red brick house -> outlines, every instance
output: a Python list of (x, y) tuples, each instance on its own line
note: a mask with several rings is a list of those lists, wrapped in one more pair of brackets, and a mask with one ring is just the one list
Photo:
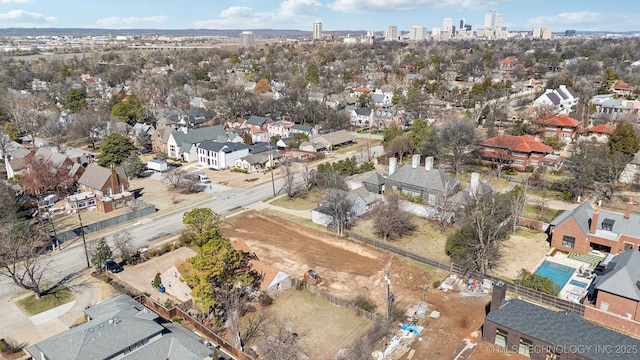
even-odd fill
[(587, 201), (583, 203), (573, 210), (563, 212), (550, 223), (551, 247), (572, 253), (586, 253), (594, 249), (614, 254), (631, 249), (638, 249), (640, 244), (640, 215), (632, 214), (633, 202), (631, 197), (627, 203), (625, 213), (621, 214), (600, 210)]
[(608, 256), (603, 262), (604, 267), (603, 274), (597, 277), (593, 284), (593, 288), (584, 304), (592, 311), (585, 311), (585, 318), (598, 322), (610, 327), (622, 330), (640, 337), (640, 252), (635, 249), (630, 249), (622, 253), (614, 256)]
[(546, 137), (555, 137), (570, 143), (576, 136), (580, 125), (580, 121), (570, 117), (562, 115), (551, 116), (543, 117), (532, 120), (533, 124), (537, 125)]
[[(530, 135), (515, 136), (513, 135), (507, 135), (501, 132), (499, 135), (489, 139), (482, 143), (478, 151), (482, 161), (509, 167), (523, 172), (527, 166), (539, 167), (546, 161), (545, 157), (553, 151), (552, 147), (544, 144), (535, 137)], [(552, 161), (559, 161), (557, 158)]]
[(608, 124), (602, 124), (591, 127), (585, 131), (581, 136), (581, 140), (590, 140), (594, 139), (598, 142), (608, 142), (610, 136), (614, 129), (613, 125), (606, 123)]
[(83, 174), (78, 181), (78, 193), (66, 197), (67, 207), (69, 211), (74, 212), (84, 209), (93, 209), (103, 213), (107, 213), (133, 204), (134, 197), (133, 193), (129, 191), (129, 182), (124, 171), (124, 167), (116, 167), (113, 165), (108, 169), (92, 163), (88, 166)]

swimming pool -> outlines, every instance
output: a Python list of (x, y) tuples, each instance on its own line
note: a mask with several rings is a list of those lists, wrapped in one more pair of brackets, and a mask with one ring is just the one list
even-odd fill
[(586, 288), (588, 284), (575, 280), (571, 280), (570, 283), (570, 285), (576, 286), (582, 288)]
[(546, 277), (553, 281), (553, 282), (559, 286), (559, 290), (563, 288), (575, 271), (577, 269), (567, 266), (563, 265), (553, 262), (545, 260), (535, 272), (535, 274)]

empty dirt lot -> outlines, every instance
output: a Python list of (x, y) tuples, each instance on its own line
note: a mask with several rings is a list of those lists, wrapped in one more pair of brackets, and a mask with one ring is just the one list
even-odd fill
[(383, 269), (387, 268), (391, 276), (391, 290), (395, 295), (397, 303), (406, 307), (421, 300), (423, 296), (426, 303), (430, 304), (430, 309), (441, 311), (441, 317), (437, 319), (420, 319), (419, 325), (425, 326), (421, 341), (415, 341), (412, 348), (416, 350), (413, 359), (448, 358), (461, 346), (463, 338), (470, 338), (474, 341), (478, 341), (479, 331), (484, 315), (484, 307), (489, 300), (488, 296), (476, 297), (462, 297), (455, 293), (443, 293), (432, 288), (432, 272), (422, 270), (386, 253), (352, 242), (337, 238), (327, 233), (310, 229), (278, 217), (255, 212), (250, 212), (226, 220), (222, 226), (225, 236), (244, 239), (261, 260), (271, 264), (297, 278), (301, 278), (304, 272), (310, 268), (317, 270), (324, 280), (320, 288), (327, 292), (344, 299), (353, 299), (359, 295), (364, 295), (374, 301), (380, 314), (384, 313), (385, 286)]

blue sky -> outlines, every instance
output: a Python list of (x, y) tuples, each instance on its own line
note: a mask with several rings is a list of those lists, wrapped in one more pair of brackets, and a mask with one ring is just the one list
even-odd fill
[(530, 30), (534, 27), (547, 27), (554, 31), (562, 31), (566, 29), (604, 31), (640, 31), (640, 2), (634, 0), (406, 0), (169, 0), (0, 0), (0, 27), (22, 27), (143, 29), (231, 29), (246, 30), (266, 28), (271, 29), (293, 29), (311, 31), (313, 21), (322, 21), (324, 30), (384, 30), (390, 25), (396, 25), (400, 31), (408, 31), (412, 26), (441, 27), (443, 18), (451, 17), (455, 26), (462, 17), (475, 28), (483, 24), (485, 13), (492, 8), (503, 14), (503, 25), (510, 30)]

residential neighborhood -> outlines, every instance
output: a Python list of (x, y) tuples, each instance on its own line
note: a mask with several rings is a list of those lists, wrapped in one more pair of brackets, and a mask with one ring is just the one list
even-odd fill
[[(117, 40), (96, 38), (92, 49), (81, 38), (74, 56), (62, 51), (40, 58), (41, 46), (26, 37), (13, 36), (13, 44), (32, 45), (28, 50), (7, 50), (0, 58), (0, 142), (1, 166), (0, 257), (0, 358), (21, 359), (369, 359), (636, 359), (640, 346), (640, 45), (637, 36), (561, 36), (541, 28), (519, 33), (508, 32), (492, 9), (483, 28), (451, 27), (434, 29), (418, 40), (419, 28), (405, 34), (392, 25), (383, 35), (322, 34), (322, 23), (313, 23), (313, 34), (244, 32), (215, 39), (197, 36), (134, 35)], [(59, 38), (55, 50), (73, 43), (71, 36)]]

